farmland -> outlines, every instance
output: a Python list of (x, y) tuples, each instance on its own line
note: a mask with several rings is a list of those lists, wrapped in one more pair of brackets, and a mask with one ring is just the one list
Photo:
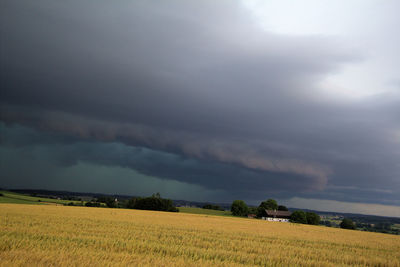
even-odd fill
[(231, 212), (229, 211), (225, 211), (217, 210), (207, 209), (192, 207), (179, 207), (179, 211), (182, 213), (200, 214), (205, 215), (225, 216), (233, 216)]
[(174, 213), (118, 209), (107, 209), (45, 205), (32, 205), (0, 204), (0, 266), (19, 265), (78, 265), (101, 266), (108, 265), (205, 266), (209, 265), (226, 266), (256, 265), (269, 266), (279, 265), (304, 266), (343, 266), (347, 265), (400, 266), (400, 237), (398, 236), (315, 226), (269, 222), (258, 220), (196, 214)]
[(82, 205), (83, 203), (79, 201), (63, 200), (59, 199), (55, 199), (40, 197), (35, 197), (17, 193), (6, 191), (0, 191), (1, 195), (0, 196), (0, 203), (5, 203), (26, 204), (58, 204), (65, 205), (63, 204), (73, 203), (76, 205)]

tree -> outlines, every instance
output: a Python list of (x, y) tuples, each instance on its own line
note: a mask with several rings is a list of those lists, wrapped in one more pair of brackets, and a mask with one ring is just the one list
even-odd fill
[(257, 214), (257, 207), (248, 207), (248, 214)]
[(278, 210), (283, 211), (288, 211), (288, 208), (286, 206), (280, 205), (278, 206)]
[(110, 200), (109, 198), (107, 202), (106, 200), (106, 203), (107, 207), (112, 208), (117, 208), (117, 203), (115, 199), (110, 198)]
[(231, 211), (234, 216), (246, 216), (248, 212), (248, 207), (244, 201), (242, 200), (234, 200), (231, 206)]
[(354, 222), (350, 219), (348, 218), (344, 218), (340, 224), (340, 227), (344, 229), (356, 229)]
[(294, 211), (291, 216), (290, 219), (291, 222), (307, 224), (307, 220), (306, 213), (304, 211), (298, 210), (300, 211)]
[(150, 197), (142, 198), (133, 198), (129, 200), (127, 204), (127, 208), (146, 210), (150, 210), (165, 211), (177, 212), (179, 211), (173, 204), (172, 200), (168, 199), (162, 199), (159, 193), (156, 194), (154, 194)]
[(313, 212), (307, 212), (306, 215), (307, 224), (315, 225), (319, 225), (320, 220), (320, 216)]
[(268, 200), (261, 202), (257, 210), (257, 217), (263, 217), (267, 214), (265, 214), (265, 210), (276, 210), (278, 209), (278, 205), (276, 201), (277, 200), (272, 199), (268, 199)]
[(268, 199), (267, 201), (261, 203), (261, 205), (263, 205), (265, 209), (270, 210), (276, 210), (278, 209), (278, 205), (276, 200), (272, 199)]

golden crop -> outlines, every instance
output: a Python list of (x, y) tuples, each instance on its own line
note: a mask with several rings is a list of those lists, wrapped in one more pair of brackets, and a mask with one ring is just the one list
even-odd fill
[(110, 265), (123, 266), (129, 265), (140, 266), (146, 265), (157, 266), (237, 266), (242, 265), (283, 266), (400, 266), (400, 236), (295, 224), (272, 222), (250, 219), (189, 214), (117, 209), (34, 205), (0, 204), (0, 266), (22, 265), (27, 266), (60, 266), (106, 266)]

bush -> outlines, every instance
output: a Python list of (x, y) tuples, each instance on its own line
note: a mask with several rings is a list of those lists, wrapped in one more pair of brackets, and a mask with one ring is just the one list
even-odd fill
[(116, 204), (115, 198), (109, 197), (98, 197), (97, 200), (97, 202), (101, 202), (106, 204), (107, 207), (112, 208), (116, 208), (117, 206), (117, 202)]
[(100, 207), (101, 205), (101, 203), (99, 202), (87, 202), (86, 201), (85, 206), (90, 207)]
[(323, 221), (321, 221), (320, 224), (323, 225), (327, 226), (328, 227), (332, 227), (332, 225), (331, 221), (327, 220)]
[(296, 223), (300, 223), (307, 224), (307, 220), (306, 213), (303, 211), (294, 211), (291, 216), (290, 219), (290, 221)]
[(354, 223), (351, 219), (347, 218), (344, 218), (340, 224), (340, 227), (344, 229), (356, 229), (356, 227)]
[(242, 200), (234, 200), (231, 206), (231, 211), (234, 216), (246, 216), (248, 213), (248, 207), (244, 201)]
[(0, 196), (4, 196), (1, 192), (0, 195)]
[(320, 216), (313, 212), (307, 212), (306, 214), (307, 224), (315, 225), (319, 225), (320, 221)]

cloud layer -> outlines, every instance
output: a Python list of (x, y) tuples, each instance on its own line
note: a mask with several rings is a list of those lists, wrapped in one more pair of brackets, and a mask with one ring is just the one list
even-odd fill
[(12, 149), (25, 146), (28, 152), (45, 146), (55, 158), (74, 164), (85, 162), (102, 166), (115, 166), (132, 169), (146, 175), (227, 192), (236, 197), (257, 200), (270, 193), (280, 197), (301, 196), (400, 205), (399, 192), (400, 120), (400, 98), (396, 91), (354, 101), (340, 101), (324, 95), (321, 85), (326, 77), (339, 72), (346, 66), (366, 61), (368, 57), (345, 41), (321, 35), (308, 36), (279, 34), (265, 31), (242, 5), (229, 1), (203, 1), (199, 2), (175, 1), (123, 1), (118, 4), (102, 1), (69, 2), (40, 0), (36, 1), (5, 1), (1, 10), (1, 34), (4, 38), (1, 78), (1, 96), (2, 146)]

